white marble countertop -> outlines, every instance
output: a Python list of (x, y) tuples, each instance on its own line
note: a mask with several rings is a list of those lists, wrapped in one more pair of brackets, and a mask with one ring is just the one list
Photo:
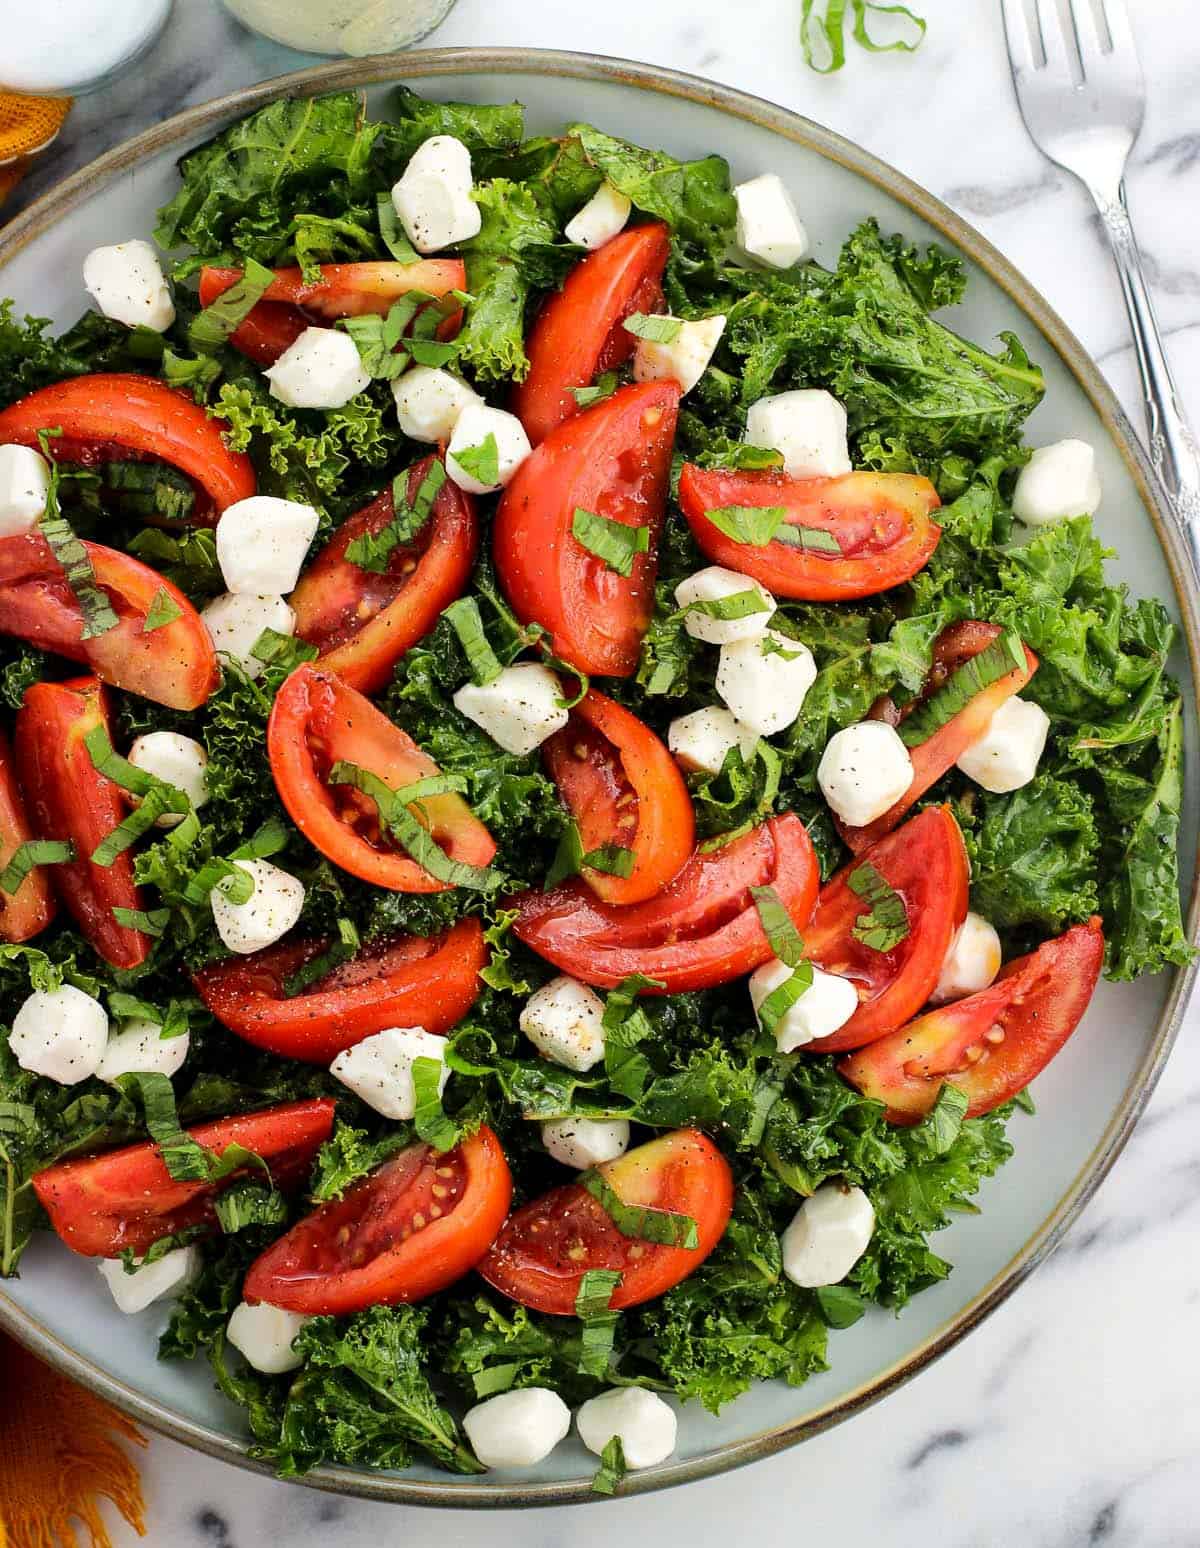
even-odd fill
[[(430, 1517), (264, 1481), (152, 1437), (144, 1470), (153, 1548), (253, 1548), (317, 1538), (324, 1548), (363, 1548), (431, 1532), (447, 1548), (527, 1542), (593, 1548), (621, 1532), (648, 1541), (791, 1543), (795, 1538), (877, 1548), (932, 1542), (958, 1548), (974, 1545), (1193, 1545), (1200, 1541), (1200, 1401), (1195, 1397), (1200, 1341), (1200, 1014), (1193, 1015), (1146, 1115), (1116, 1167), (1056, 1255), (974, 1334), (905, 1388), (849, 1423), (750, 1470), (599, 1510), (547, 1511), (505, 1518), (457, 1512)], [(917, 57), (852, 55), (842, 75), (823, 79), (804, 69), (796, 36), (801, 0), (603, 0), (462, 0), (431, 43), (549, 46), (623, 55), (714, 77), (796, 108), (860, 142), (948, 201), (1020, 266), (1084, 340), (1140, 425), (1131, 347), (1115, 281), (1083, 189), (1044, 160), (1026, 138), (1011, 94), (997, 0), (923, 0), (930, 34)], [(1177, 372), (1194, 420), (1200, 420), (1200, 49), (1193, 0), (1131, 0), (1151, 91), (1147, 121), (1130, 168), (1130, 198)], [(103, 149), (182, 107), (313, 60), (248, 35), (211, 0), (179, 0), (171, 30), (131, 79), (78, 105), (60, 142), (29, 181), (26, 198)], [(114, 1544), (136, 1541), (124, 1523), (113, 1524)]]

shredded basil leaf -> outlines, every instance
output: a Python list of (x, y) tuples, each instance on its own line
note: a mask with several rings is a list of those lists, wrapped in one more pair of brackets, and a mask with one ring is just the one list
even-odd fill
[(813, 981), (813, 967), (810, 961), (801, 961), (792, 971), (790, 975), (771, 991), (758, 1008), (758, 1017), (766, 1031), (773, 1034), (786, 1012), (811, 988)]
[(358, 930), (351, 919), (342, 917), (337, 920), (338, 938), (327, 948), (284, 979), (283, 986), (283, 995), (288, 998), (296, 996), (357, 954), (361, 944)]
[(899, 735), (907, 747), (914, 747), (924, 742), (962, 710), (977, 694), (1014, 671), (1024, 669), (1026, 665), (1025, 647), (1015, 630), (1005, 629), (993, 642), (956, 669), (944, 683), (928, 699), (918, 704), (899, 726)]
[(491, 486), (498, 484), (500, 478), (499, 451), (494, 433), (489, 432), (480, 444), (452, 452), (453, 459), (464, 472), (481, 484)]
[(605, 400), (613, 395), (617, 388), (619, 381), (618, 373), (614, 371), (606, 371), (593, 384), (571, 389), (578, 408), (587, 408)]
[(746, 589), (719, 598), (694, 600), (680, 610), (681, 617), (693, 612), (719, 621), (733, 621), (771, 610), (759, 587), (751, 586)]
[(415, 1101), (414, 1126), (419, 1137), (436, 1150), (443, 1153), (452, 1149), (459, 1142), (460, 1134), (457, 1126), (445, 1113), (439, 1088), (445, 1065), (441, 1060), (429, 1057), (418, 1057), (413, 1061), (412, 1074)]
[(627, 1205), (598, 1171), (587, 1171), (580, 1175), (579, 1182), (602, 1207), (620, 1233), (629, 1238), (648, 1241), (656, 1244), (693, 1249), (698, 1246), (698, 1232), (695, 1220), (691, 1216), (638, 1205)]
[(583, 864), (584, 853), (580, 831), (574, 819), (569, 819), (560, 836), (555, 853), (544, 879), (543, 890), (548, 892), (570, 877), (578, 874)]
[(863, 861), (852, 870), (847, 879), (851, 891), (871, 906), (868, 913), (858, 915), (852, 931), (853, 938), (879, 952), (889, 952), (909, 935), (910, 925), (905, 901), (871, 862)]
[(721, 532), (734, 541), (749, 546), (762, 547), (773, 541), (811, 551), (840, 554), (842, 550), (834, 534), (824, 529), (800, 526), (787, 522), (787, 508), (780, 506), (730, 506), (713, 508), (705, 512), (705, 518)]
[(623, 321), (623, 326), (625, 330), (636, 337), (647, 341), (665, 344), (671, 344), (678, 336), (682, 327), (682, 319), (662, 314), (633, 313)]
[(182, 610), (164, 587), (160, 587), (152, 601), (143, 626), (143, 633), (150, 633), (172, 622), (182, 615)]
[(572, 518), (572, 534), (579, 543), (616, 573), (627, 578), (631, 575), (635, 556), (649, 551), (649, 529), (645, 526), (633, 527), (577, 507)]
[[(845, 61), (845, 15), (848, 2), (853, 14), (852, 33), (856, 42), (869, 52), (901, 51), (911, 53), (920, 46), (926, 32), (927, 22), (903, 4), (884, 4), (874, 0), (802, 0), (801, 39), (806, 64), (818, 74), (831, 74), (841, 69)], [(888, 42), (878, 42), (868, 33), (868, 18), (872, 15), (899, 16), (917, 30), (915, 38), (896, 38)]]
[(256, 304), (260, 301), (275, 279), (273, 272), (252, 258), (247, 258), (241, 278), (195, 316), (188, 327), (188, 343), (200, 354), (214, 354), (245, 319)]
[(335, 326), (349, 335), (355, 343), (363, 370), (374, 380), (392, 381), (399, 377), (409, 365), (409, 355), (405, 352), (396, 350), (393, 343), (388, 343), (389, 331), (384, 317), (375, 313), (366, 313), (337, 319)]
[(446, 471), (442, 461), (434, 459), (422, 480), (411, 506), (406, 498), (411, 473), (407, 471), (395, 477), (392, 487), (394, 514), (390, 522), (376, 533), (364, 533), (352, 540), (345, 549), (344, 558), (349, 562), (372, 573), (386, 574), (394, 548), (412, 542), (429, 519), (438, 494), (446, 480)]
[(583, 1324), (578, 1368), (581, 1374), (602, 1378), (607, 1374), (611, 1361), (619, 1313), (610, 1309), (611, 1296), (621, 1281), (622, 1273), (614, 1270), (588, 1270), (582, 1275), (575, 1302), (575, 1314)]
[(171, 912), (166, 908), (148, 911), (115, 906), (111, 910), (118, 924), (156, 938), (162, 936), (170, 920)]
[(377, 194), (378, 223), (381, 238), (390, 255), (399, 263), (409, 265), (420, 261), (420, 255), (410, 241), (396, 212), (390, 191), (382, 191)]
[(52, 840), (25, 840), (17, 846), (0, 875), (0, 892), (12, 896), (19, 890), (33, 870), (38, 866), (67, 863), (75, 859), (74, 845), (69, 842)]
[(101, 636), (117, 626), (119, 621), (107, 595), (98, 584), (87, 547), (76, 535), (61, 510), (58, 500), (58, 490), (61, 474), (49, 448), (50, 439), (61, 431), (40, 431), (38, 438), (43, 454), (50, 463), (50, 475), (44, 512), (37, 527), (64, 572), (65, 579), (80, 608), (83, 618), (81, 638), (85, 640)]
[(804, 959), (804, 943), (786, 907), (772, 885), (755, 886), (750, 889), (761, 923), (775, 957), (790, 967), (797, 968)]
[(474, 597), (466, 596), (452, 603), (443, 610), (443, 614), (453, 626), (468, 662), (473, 680), (477, 685), (484, 686), (496, 680), (501, 674), (503, 669), (486, 636), (478, 604)]
[(271, 668), (290, 674), (300, 663), (317, 659), (320, 650), (313, 643), (268, 627), (263, 629), (251, 649), (250, 655)]
[(622, 1441), (619, 1435), (614, 1435), (605, 1446), (601, 1455), (601, 1462), (591, 1484), (592, 1492), (605, 1496), (612, 1496), (626, 1475), (627, 1470)]
[(117, 1078), (116, 1084), (129, 1095), (136, 1095), (141, 1101), (148, 1130), (172, 1179), (178, 1181), (218, 1182), (244, 1168), (255, 1166), (267, 1173), (266, 1163), (259, 1156), (237, 1143), (231, 1144), (219, 1155), (201, 1145), (181, 1127), (177, 1116), (174, 1092), (169, 1079), (158, 1072), (133, 1072)]
[(948, 1152), (957, 1140), (969, 1106), (969, 1098), (966, 1092), (949, 1083), (943, 1083), (933, 1106), (917, 1127), (920, 1134), (925, 1140), (932, 1155), (939, 1156)]
[(628, 878), (634, 870), (636, 858), (633, 850), (613, 843), (609, 843), (583, 854), (581, 863), (582, 867), (592, 869), (622, 878)]

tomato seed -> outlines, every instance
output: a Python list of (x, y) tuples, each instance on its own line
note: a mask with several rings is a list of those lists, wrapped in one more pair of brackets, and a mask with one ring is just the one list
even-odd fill
[(586, 760), (588, 756), (588, 750), (587, 745), (581, 741), (575, 743), (572, 750), (574, 757), (582, 761)]
[(440, 1205), (435, 1203), (430, 1206), (429, 1211), (431, 1219), (437, 1219), (442, 1217), (443, 1211)]
[(420, 1212), (416, 1212), (412, 1218), (412, 1226), (415, 1231), (423, 1229), (427, 1223), (425, 1215)]
[(990, 1044), (997, 1045), (1004, 1042), (1006, 1034), (1000, 1027), (994, 1027), (984, 1034), (984, 1041)]
[(970, 1064), (976, 1063), (983, 1057), (984, 1049), (978, 1044), (972, 1044), (965, 1051), (965, 1059)]

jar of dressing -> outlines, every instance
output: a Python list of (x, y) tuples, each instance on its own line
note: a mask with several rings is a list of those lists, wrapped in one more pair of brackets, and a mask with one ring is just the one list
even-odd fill
[(105, 85), (141, 57), (160, 35), (171, 10), (172, 0), (19, 0), (0, 6), (5, 38), (0, 53), (0, 88), (36, 95), (79, 95)]
[(248, 27), (276, 41), (297, 49), (322, 54), (342, 54), (357, 56), (403, 49), (425, 37), (445, 19), (456, 0), (223, 0), (229, 10)]

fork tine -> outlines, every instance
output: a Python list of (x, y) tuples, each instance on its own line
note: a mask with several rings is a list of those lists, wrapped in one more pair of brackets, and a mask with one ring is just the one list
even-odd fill
[(1124, 56), (1131, 59), (1140, 66), (1140, 62), (1125, 0), (1100, 0), (1112, 45), (1113, 56)]
[(1074, 78), (1070, 54), (1055, 0), (1035, 0), (1035, 6), (1047, 74), (1059, 85), (1074, 85)]
[(1027, 72), (1036, 68), (1037, 63), (1024, 0), (1002, 0), (1003, 17), (1009, 55), (1013, 66)]
[(1082, 70), (1085, 79), (1103, 65), (1111, 51), (1106, 45), (1108, 40), (1102, 35), (1092, 0), (1069, 0), (1069, 8)]

